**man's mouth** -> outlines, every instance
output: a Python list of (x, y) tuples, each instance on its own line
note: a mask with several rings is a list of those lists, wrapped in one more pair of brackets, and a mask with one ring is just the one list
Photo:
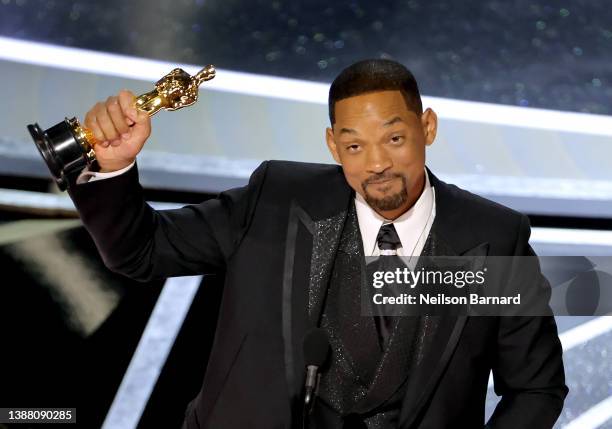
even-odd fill
[(367, 184), (369, 185), (384, 184), (389, 182), (395, 179), (397, 177), (389, 177), (391, 178), (386, 178), (381, 180), (371, 181), (370, 180)]

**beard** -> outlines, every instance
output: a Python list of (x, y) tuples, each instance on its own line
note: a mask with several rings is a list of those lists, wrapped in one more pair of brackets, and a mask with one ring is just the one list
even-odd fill
[[(372, 176), (365, 180), (361, 185), (364, 192), (364, 197), (367, 203), (373, 208), (378, 211), (388, 211), (395, 210), (401, 207), (408, 199), (407, 178), (401, 174), (397, 173), (390, 173), (392, 174), (387, 174)], [(394, 194), (386, 196), (382, 198), (377, 198), (373, 196), (368, 192), (367, 187), (372, 182), (387, 180), (387, 179), (400, 178), (402, 185), (400, 191)]]

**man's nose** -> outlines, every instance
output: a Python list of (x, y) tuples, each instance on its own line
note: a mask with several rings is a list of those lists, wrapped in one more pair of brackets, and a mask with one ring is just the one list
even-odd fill
[(392, 162), (391, 158), (385, 149), (380, 147), (375, 146), (370, 148), (367, 155), (367, 168), (369, 172), (376, 173), (381, 173), (386, 170), (392, 166)]

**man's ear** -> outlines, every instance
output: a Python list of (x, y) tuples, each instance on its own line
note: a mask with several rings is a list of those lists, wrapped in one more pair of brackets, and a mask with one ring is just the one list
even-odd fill
[(335, 141), (332, 128), (327, 127), (329, 128), (326, 128), (326, 142), (329, 150), (331, 154), (334, 159), (338, 164), (342, 164), (340, 158), (338, 154), (338, 150)]
[(431, 108), (427, 108), (421, 116), (421, 121), (425, 138), (425, 145), (427, 146), (431, 145), (434, 141), (437, 133), (437, 126), (438, 122), (437, 119), (437, 115)]

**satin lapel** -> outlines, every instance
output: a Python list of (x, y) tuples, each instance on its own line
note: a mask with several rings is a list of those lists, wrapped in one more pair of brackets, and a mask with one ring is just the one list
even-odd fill
[(449, 317), (432, 316), (427, 318), (430, 324), (427, 335), (433, 336), (429, 349), (425, 351), (425, 356), (409, 379), (408, 384), (404, 398), (398, 427), (402, 429), (409, 428), (432, 393), (448, 362), (456, 346), (467, 319), (467, 316)]
[(315, 221), (311, 217), (297, 202), (293, 201), (290, 208), (285, 248), (285, 256), (282, 291), (282, 329), (284, 344), (285, 375), (294, 410), (299, 409), (299, 405), (304, 375), (303, 343), (304, 337), (310, 328), (317, 326), (326, 292), (330, 273), (346, 216), (346, 209), (330, 217)]

